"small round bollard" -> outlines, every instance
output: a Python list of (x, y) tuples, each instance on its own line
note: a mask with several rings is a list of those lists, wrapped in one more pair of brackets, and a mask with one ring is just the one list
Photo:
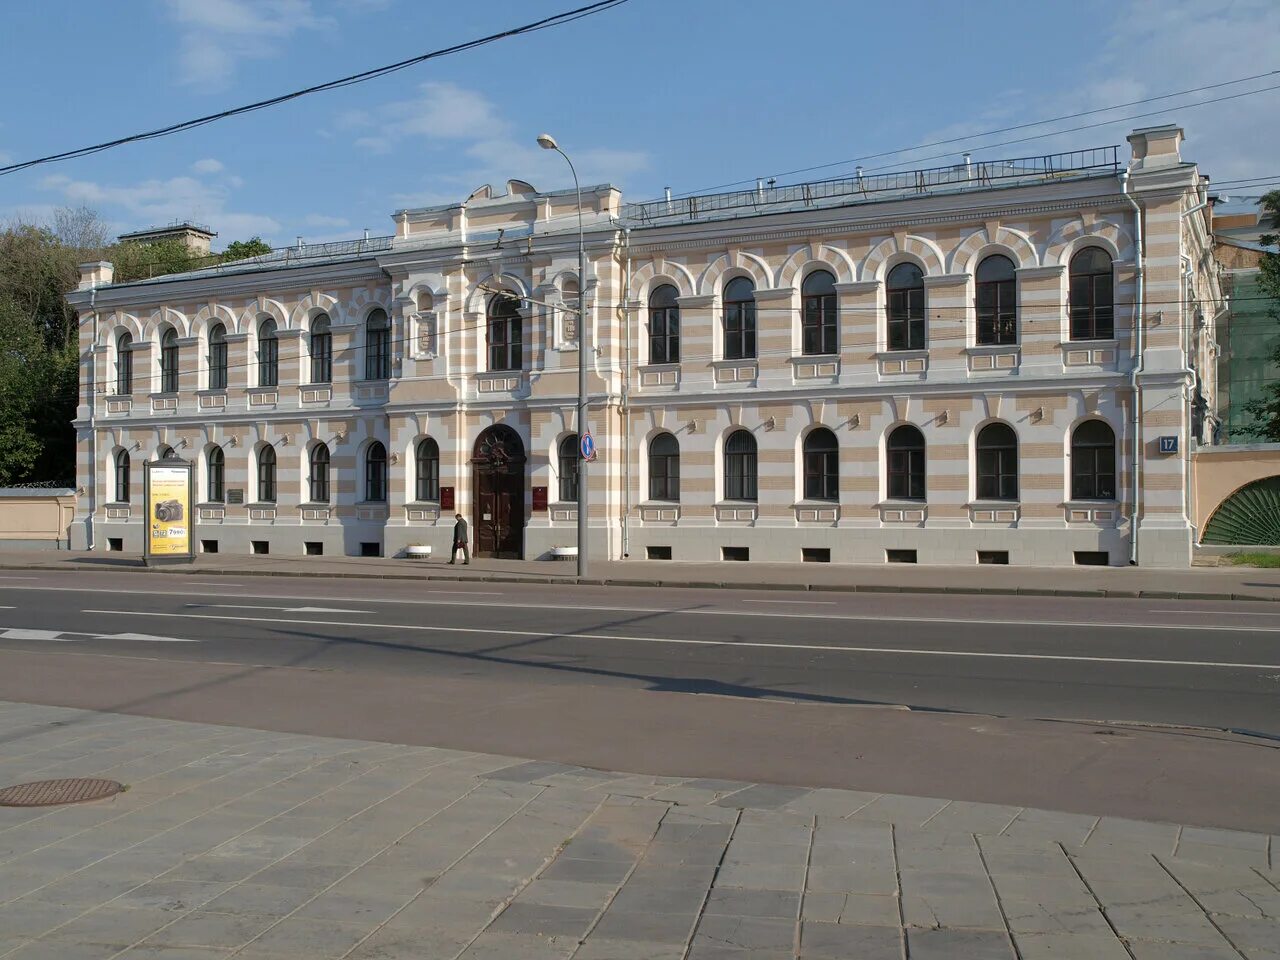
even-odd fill
[(77, 778), (39, 781), (0, 788), (0, 806), (17, 807), (36, 807), (79, 803), (106, 798), (122, 792), (124, 788), (123, 784), (111, 780), (91, 778)]

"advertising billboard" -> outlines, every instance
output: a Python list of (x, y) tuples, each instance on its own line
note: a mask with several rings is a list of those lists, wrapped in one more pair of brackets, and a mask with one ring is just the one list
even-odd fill
[(145, 466), (145, 505), (144, 562), (149, 565), (155, 562), (191, 562), (194, 558), (192, 501), (192, 466), (190, 462), (174, 458), (147, 462)]

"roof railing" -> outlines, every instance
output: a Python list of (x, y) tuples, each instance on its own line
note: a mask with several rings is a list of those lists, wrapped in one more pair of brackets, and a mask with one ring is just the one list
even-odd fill
[(786, 205), (815, 206), (827, 201), (869, 202), (882, 199), (954, 192), (1091, 176), (1120, 170), (1119, 147), (1107, 146), (1052, 154), (991, 161), (966, 161), (953, 165), (876, 174), (864, 174), (860, 167), (854, 176), (777, 186), (759, 184), (751, 189), (623, 204), (622, 219), (642, 223), (709, 218), (718, 213), (747, 215)]

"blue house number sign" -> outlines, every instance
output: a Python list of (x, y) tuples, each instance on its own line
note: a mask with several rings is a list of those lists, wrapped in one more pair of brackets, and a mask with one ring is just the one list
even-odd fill
[(1160, 436), (1158, 439), (1158, 449), (1160, 454), (1174, 454), (1178, 453), (1178, 437), (1176, 436)]

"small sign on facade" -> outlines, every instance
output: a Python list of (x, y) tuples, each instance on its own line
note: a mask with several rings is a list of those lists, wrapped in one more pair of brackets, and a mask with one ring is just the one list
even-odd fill
[(535, 512), (545, 512), (548, 508), (548, 486), (532, 486), (532, 510)]
[(455, 509), (455, 488), (451, 486), (440, 486), (440, 506), (442, 511), (451, 510)]
[(1169, 436), (1160, 436), (1158, 439), (1158, 449), (1160, 454), (1177, 454), (1179, 449), (1179, 438), (1175, 435)]
[(228, 488), (226, 492), (226, 499), (228, 504), (233, 505), (242, 505), (244, 502), (244, 492), (243, 488)]

